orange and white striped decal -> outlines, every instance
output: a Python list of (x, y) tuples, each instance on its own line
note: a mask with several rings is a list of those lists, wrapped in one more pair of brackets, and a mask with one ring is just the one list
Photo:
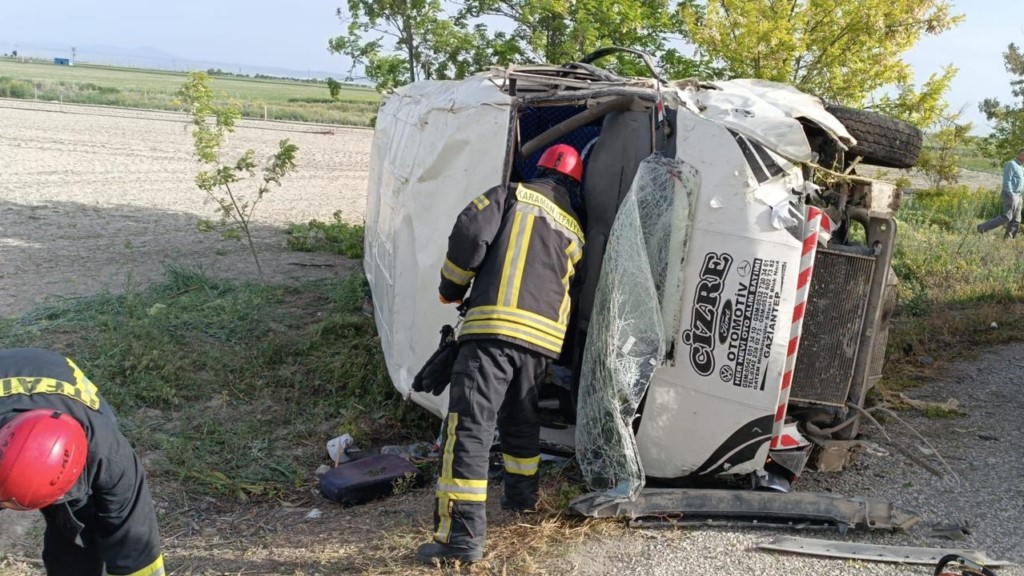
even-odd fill
[(808, 205), (804, 237), (791, 330), (791, 336), (788, 347), (783, 379), (773, 429), (773, 434), (770, 449), (796, 448), (800, 442), (788, 434), (784, 434), (784, 424), (802, 328), (819, 237), (819, 232), (822, 227), (823, 215), (820, 209)]

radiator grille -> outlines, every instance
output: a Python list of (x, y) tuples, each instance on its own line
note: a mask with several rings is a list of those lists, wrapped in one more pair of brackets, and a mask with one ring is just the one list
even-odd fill
[(817, 253), (791, 392), (791, 400), (839, 406), (845, 406), (851, 383), (875, 261), (874, 258), (852, 255), (820, 249)]

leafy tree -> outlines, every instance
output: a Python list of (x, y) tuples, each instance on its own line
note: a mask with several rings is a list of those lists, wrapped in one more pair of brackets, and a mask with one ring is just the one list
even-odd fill
[(347, 23), (346, 34), (329, 40), (328, 48), (331, 52), (345, 55), (352, 59), (352, 68), (362, 65), (368, 78), (374, 81), (378, 90), (385, 91), (410, 82), (425, 79), (447, 79), (464, 77), (486, 63), (493, 54), (501, 60), (503, 35), (499, 34), (492, 38), (483, 26), (472, 29), (464, 19), (450, 17), (445, 13), (440, 0), (347, 0), (347, 7), (337, 9), (338, 18)]
[(327, 80), (327, 85), (330, 96), (334, 101), (339, 99), (341, 90), (343, 85), (339, 82), (334, 79), (329, 77)]
[(872, 103), (872, 107), (881, 112), (923, 128), (927, 132), (925, 145), (914, 169), (925, 177), (933, 188), (957, 183), (961, 172), (959, 151), (966, 145), (972, 125), (962, 121), (962, 111), (952, 111), (944, 95), (958, 70), (948, 65), (941, 73), (932, 75), (920, 88), (908, 83), (899, 83), (891, 94), (883, 94)]
[[(951, 2), (947, 0), (685, 0), (679, 3), (679, 16), (682, 34), (696, 46), (699, 53), (732, 77), (753, 77), (788, 83), (828, 100), (861, 107), (878, 90), (884, 87), (902, 87), (899, 104), (907, 110), (915, 96), (911, 88), (912, 70), (901, 56), (925, 35), (936, 35), (958, 24), (963, 16), (951, 14)], [(932, 81), (941, 82), (941, 77), (933, 77)]]
[[(698, 68), (675, 48), (667, 48), (671, 31), (677, 24), (670, 0), (621, 0), (617, 2), (602, 0), (466, 0), (457, 11), (447, 13), (439, 0), (347, 0), (347, 8), (338, 10), (338, 15), (347, 25), (347, 33), (329, 40), (329, 50), (350, 57), (354, 67), (363, 66), (366, 74), (382, 91), (422, 79), (462, 78), (491, 66), (540, 61), (559, 64), (577, 60), (583, 55), (603, 46), (618, 45), (645, 50), (660, 57), (662, 67), (672, 76), (691, 76)], [(623, 74), (648, 75), (639, 60), (622, 55), (601, 64)], [(481, 19), (504, 19), (511, 31), (492, 30)]]
[(997, 165), (1002, 161), (1015, 155), (1016, 151), (1024, 146), (1024, 52), (1015, 44), (1011, 43), (1003, 56), (1005, 68), (1013, 77), (1010, 82), (1015, 103), (1003, 105), (997, 98), (986, 98), (980, 105), (980, 109), (994, 125), (992, 133), (984, 140), (982, 149)]
[(937, 189), (943, 186), (956, 184), (959, 180), (960, 174), (960, 156), (959, 152), (966, 143), (972, 127), (970, 122), (961, 122), (961, 112), (947, 112), (933, 123), (934, 129), (927, 135), (926, 144), (922, 149), (918, 162), (914, 169), (924, 175), (932, 189)]
[[(671, 2), (667, 0), (622, 0), (615, 2), (604, 0), (577, 0), (573, 2), (558, 0), (467, 0), (460, 14), (461, 18), (474, 18), (482, 16), (501, 17), (509, 21), (514, 30), (507, 40), (516, 48), (509, 51), (516, 61), (539, 61), (556, 64), (574, 61), (600, 47), (615, 45), (639, 49), (655, 55), (671, 76), (690, 75), (695, 70), (676, 48), (667, 48), (670, 32), (677, 24)], [(628, 56), (620, 56), (603, 65), (625, 74), (644, 75), (649, 74), (636, 59)]]
[[(225, 239), (246, 240), (256, 266), (260, 279), (264, 280), (262, 268), (252, 236), (250, 226), (256, 206), (273, 185), (280, 186), (281, 180), (296, 167), (297, 146), (285, 139), (280, 141), (278, 151), (269, 157), (262, 166), (256, 160), (256, 152), (250, 148), (231, 164), (222, 163), (221, 154), (228, 134), (234, 131), (235, 124), (242, 114), (235, 105), (220, 105), (214, 102), (214, 94), (209, 85), (210, 79), (206, 72), (191, 72), (179, 91), (179, 96), (191, 121), (194, 155), (201, 167), (195, 178), (196, 186), (217, 204), (219, 221), (204, 220), (200, 222), (200, 229), (206, 231), (218, 230)], [(238, 184), (248, 178), (256, 177), (258, 168), (260, 172), (254, 195), (240, 192)]]

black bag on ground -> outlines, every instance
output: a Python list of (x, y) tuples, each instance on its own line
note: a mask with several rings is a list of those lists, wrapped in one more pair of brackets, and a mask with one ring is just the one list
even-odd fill
[(441, 330), (441, 338), (439, 346), (416, 375), (412, 384), (412, 390), (418, 392), (429, 392), (436, 396), (440, 395), (448, 385), (451, 379), (452, 371), (458, 352), (458, 343), (455, 335), (456, 329), (450, 325), (444, 325)]
[(345, 505), (360, 504), (378, 498), (387, 496), (393, 493), (396, 482), (409, 478), (413, 487), (419, 488), (425, 486), (425, 478), (422, 472), (414, 465), (400, 456), (389, 454), (377, 454), (339, 465), (322, 475), (319, 482), (319, 488), (324, 497)]

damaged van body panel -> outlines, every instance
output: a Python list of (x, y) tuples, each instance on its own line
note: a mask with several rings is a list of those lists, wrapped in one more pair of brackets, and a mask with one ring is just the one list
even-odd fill
[[(410, 392), (412, 378), (434, 350), (440, 325), (454, 323), (457, 311), (436, 301), (437, 285), (452, 222), (465, 205), (490, 186), (533, 178), (537, 158), (545, 147), (564, 142), (580, 151), (584, 164), (583, 195), (586, 203), (584, 265), (564, 351), (541, 397), (548, 397), (543, 438), (548, 448), (576, 453), (588, 484), (610, 502), (634, 501), (648, 480), (678, 486), (735, 485), (786, 490), (808, 459), (810, 444), (801, 434), (805, 422), (820, 430), (853, 419), (880, 372), (895, 277), (889, 271), (899, 190), (852, 175), (842, 151), (858, 144), (854, 134), (816, 98), (780, 84), (754, 80), (708, 83), (615, 77), (589, 64), (498, 69), (463, 81), (414, 83), (389, 96), (378, 113), (369, 186), (364, 265), (373, 295), (375, 316), (390, 377), (401, 394), (442, 417), (448, 398)], [(827, 283), (812, 284), (815, 259), (820, 257)], [(864, 227), (867, 244), (857, 245), (849, 231), (854, 224)], [(814, 334), (806, 360), (801, 361), (801, 336)], [(843, 309), (845, 324), (836, 323), (836, 309)], [(839, 434), (856, 431), (855, 421)], [(858, 283), (853, 290), (837, 282)]]
[[(367, 205), (364, 268), (373, 293), (376, 323), (389, 373), (398, 392), (409, 398), (413, 377), (436, 347), (438, 329), (446, 322), (453, 323), (454, 311), (437, 303), (437, 287), (453, 216), (481, 192), (500, 183), (508, 160), (512, 99), (483, 77), (460, 82), (423, 82), (407, 85), (380, 106), (373, 143)], [(411, 400), (440, 416), (447, 405), (447, 396), (439, 398), (428, 394), (412, 394)]]

